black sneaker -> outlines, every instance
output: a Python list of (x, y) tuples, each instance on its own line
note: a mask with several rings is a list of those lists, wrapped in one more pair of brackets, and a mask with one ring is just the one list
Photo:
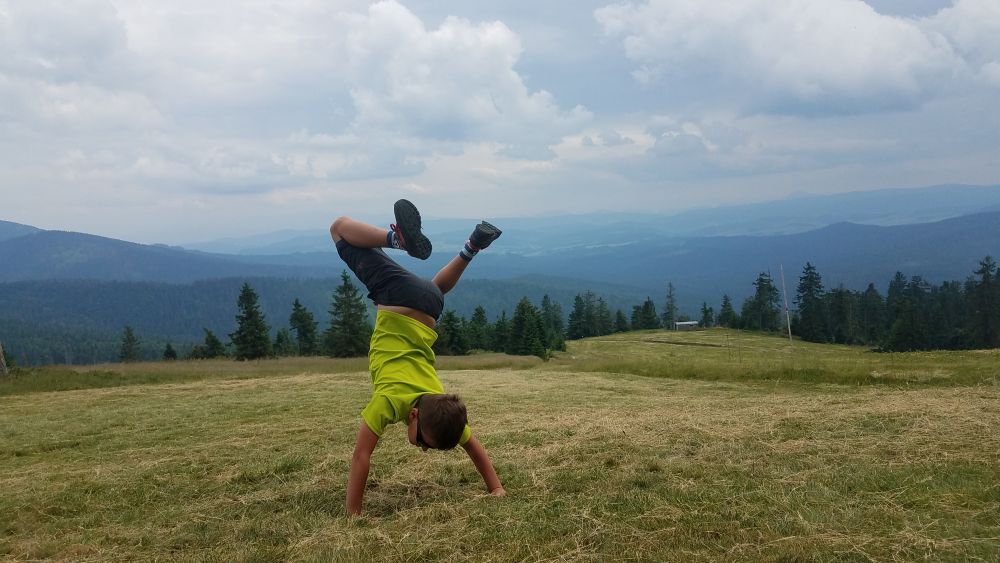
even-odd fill
[(502, 231), (493, 225), (483, 220), (475, 229), (469, 238), (470, 245), (477, 250), (481, 250), (486, 248), (503, 233)]
[(422, 260), (426, 259), (432, 254), (432, 245), (430, 241), (421, 231), (421, 218), (418, 210), (409, 200), (401, 199), (394, 204), (394, 211), (396, 222), (394, 230), (402, 237), (403, 246), (410, 255)]

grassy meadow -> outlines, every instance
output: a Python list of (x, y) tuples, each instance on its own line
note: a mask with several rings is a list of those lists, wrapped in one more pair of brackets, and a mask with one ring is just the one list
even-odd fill
[(466, 398), (474, 432), (488, 449), (509, 496), (490, 498), (464, 452), (422, 452), (406, 443), (402, 426), (390, 427), (375, 453), (362, 518), (347, 518), (344, 507), (347, 472), (360, 412), (371, 392), (365, 361), (309, 358), (254, 362), (208, 361), (46, 368), (0, 381), (0, 560), (329, 561), (690, 561), (906, 561), (919, 560), (994, 561), (1000, 558), (1000, 351), (876, 354), (859, 348), (791, 343), (786, 339), (719, 329), (692, 333), (637, 332), (573, 342), (550, 361), (493, 355), (438, 359), (445, 388)]

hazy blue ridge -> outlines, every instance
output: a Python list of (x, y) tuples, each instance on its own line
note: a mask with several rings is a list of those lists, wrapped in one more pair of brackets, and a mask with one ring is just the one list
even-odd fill
[[(540, 217), (488, 218), (505, 230), (504, 247), (506, 251), (523, 255), (544, 254), (567, 249), (669, 238), (791, 234), (809, 231), (840, 222), (885, 226), (932, 222), (964, 215), (1000, 210), (1000, 186), (943, 185), (917, 188), (899, 188), (814, 196), (801, 196), (759, 203), (695, 209), (674, 214), (604, 213)], [(212, 252), (251, 255), (272, 255), (331, 251), (332, 247), (325, 225), (309, 230), (286, 230), (244, 237), (236, 237), (183, 245), (187, 248)], [(463, 244), (472, 227), (481, 218), (439, 219), (429, 216), (425, 220), (425, 230), (438, 248), (449, 249)], [(386, 224), (392, 220), (388, 217), (365, 217), (375, 224)]]
[(21, 237), (27, 235), (41, 231), (42, 230), (32, 226), (0, 220), (0, 241)]
[(0, 271), (0, 281), (44, 279), (86, 279), (152, 281), (183, 283), (203, 279), (237, 276), (290, 276), (294, 277), (331, 275), (332, 268), (300, 267), (248, 263), (222, 255), (214, 255), (157, 245), (144, 245), (87, 234), (58, 231), (40, 231), (0, 242), (0, 261), (4, 266)]

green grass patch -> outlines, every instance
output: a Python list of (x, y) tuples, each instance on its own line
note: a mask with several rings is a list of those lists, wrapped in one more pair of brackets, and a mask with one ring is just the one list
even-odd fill
[(402, 427), (391, 427), (375, 452), (362, 518), (347, 518), (344, 507), (347, 472), (360, 412), (371, 390), (364, 360), (290, 359), (252, 363), (235, 362), (108, 365), (85, 369), (51, 368), (51, 380), (95, 377), (83, 388), (59, 390), (56, 382), (16, 383), (0, 399), (0, 560), (342, 561), (595, 561), (734, 560), (795, 561), (996, 560), (1000, 548), (1000, 402), (992, 351), (887, 356), (844, 347), (802, 345), (801, 351), (781, 352), (787, 341), (763, 336), (711, 331), (685, 334), (649, 333), (576, 342), (550, 362), (493, 355), (441, 359), (445, 387), (466, 397), (473, 430), (486, 446), (509, 494), (501, 499), (485, 496), (480, 478), (462, 452), (423, 452), (406, 444)]

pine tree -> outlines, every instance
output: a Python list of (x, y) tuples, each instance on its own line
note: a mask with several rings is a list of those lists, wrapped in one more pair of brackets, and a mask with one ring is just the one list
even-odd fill
[(699, 322), (702, 328), (711, 328), (714, 324), (715, 319), (714, 310), (712, 307), (708, 306), (706, 302), (703, 302), (701, 309), (701, 318)]
[(163, 361), (170, 361), (177, 360), (178, 356), (176, 350), (172, 347), (171, 343), (168, 342), (165, 347), (163, 353)]
[(885, 302), (873, 283), (870, 283), (860, 298), (859, 319), (863, 341), (867, 344), (871, 345), (882, 341), (885, 333)]
[(654, 302), (651, 298), (647, 297), (642, 307), (642, 315), (644, 328), (651, 329), (656, 329), (661, 328), (661, 321), (656, 311)]
[(939, 348), (955, 349), (967, 347), (970, 343), (968, 327), (969, 322), (967, 316), (969, 300), (963, 290), (962, 284), (955, 281), (945, 281), (940, 286), (932, 288), (930, 297), (931, 307), (929, 318), (930, 341), (934, 347)]
[(121, 342), (119, 358), (122, 363), (139, 361), (141, 355), (140, 346), (140, 341), (136, 336), (131, 326), (125, 325)]
[(563, 351), (566, 349), (565, 342), (565, 331), (562, 308), (559, 304), (551, 300), (547, 293), (543, 298), (540, 312), (545, 333), (544, 344), (547, 349)]
[(468, 353), (469, 349), (468, 339), (466, 333), (463, 321), (454, 310), (446, 310), (437, 326), (438, 338), (435, 343), (434, 348), (435, 353), (441, 355), (464, 355)]
[(188, 357), (190, 359), (209, 359), (223, 357), (227, 356), (226, 348), (214, 333), (206, 328), (202, 328), (205, 334), (203, 343), (194, 346)]
[(468, 331), (469, 345), (471, 349), (488, 350), (492, 350), (492, 333), (485, 309), (481, 306), (477, 306), (468, 325)]
[(303, 356), (313, 356), (319, 353), (317, 337), (317, 327), (318, 323), (314, 320), (313, 314), (301, 304), (299, 300), (295, 299), (289, 321), (291, 331), (295, 333), (295, 347), (298, 355)]
[(972, 283), (969, 301), (971, 306), (971, 311), (969, 317), (971, 342), (973, 346), (983, 348), (1000, 346), (1000, 281), (998, 281), (998, 267), (991, 256), (986, 256), (980, 263), (980, 268), (973, 273), (980, 277)]
[(824, 292), (821, 276), (813, 265), (807, 262), (800, 277), (795, 300), (798, 307), (797, 322), (794, 326), (794, 332), (804, 340), (811, 342), (824, 342), (827, 337), (827, 313), (825, 309)]
[(587, 318), (593, 315), (592, 310), (588, 310), (588, 304), (585, 296), (593, 296), (589, 291), (584, 294), (577, 294), (574, 299), (574, 305), (569, 316), (567, 331), (567, 339), (578, 339), (590, 336), (590, 324)]
[(525, 296), (518, 304), (511, 321), (510, 338), (507, 344), (507, 353), (514, 355), (534, 355), (545, 359), (547, 355), (544, 343), (544, 329), (539, 311)]
[(225, 346), (219, 338), (211, 331), (207, 329), (203, 329), (205, 334), (204, 339), (205, 357), (210, 359), (215, 358), (226, 357), (228, 354)]
[(241, 289), (237, 304), (240, 312), (237, 316), (237, 330), (229, 335), (235, 349), (235, 360), (253, 360), (271, 357), (273, 353), (272, 346), (269, 335), (269, 328), (258, 304), (258, 296), (248, 283), (244, 283)]
[(615, 321), (614, 332), (617, 333), (627, 332), (630, 330), (630, 326), (629, 322), (624, 313), (621, 309), (617, 309), (615, 317)]
[(493, 340), (492, 345), (490, 349), (497, 352), (506, 352), (507, 350), (511, 335), (510, 324), (505, 311), (502, 311), (495, 324), (492, 330)]
[(611, 334), (613, 330), (613, 319), (608, 305), (603, 297), (598, 297), (595, 306), (593, 334), (598, 336)]
[[(739, 318), (732, 305), (731, 299), (728, 294), (724, 294), (720, 308), (718, 323), (720, 326), (734, 328), (739, 326)], [(667, 328), (673, 328), (672, 326)]]
[(899, 352), (923, 350), (928, 348), (928, 339), (927, 328), (922, 313), (911, 299), (904, 298), (897, 303), (897, 313), (896, 318), (889, 332), (886, 348), (890, 350)]
[(856, 312), (857, 308), (855, 295), (842, 285), (828, 293), (829, 327), (831, 340), (836, 343), (843, 344), (850, 344), (855, 342), (856, 326)]
[(905, 294), (906, 287), (908, 283), (907, 278), (901, 272), (897, 271), (889, 284), (886, 299), (886, 326), (891, 327), (899, 313)]
[(661, 327), (660, 319), (656, 312), (654, 303), (651, 298), (647, 297), (643, 304), (634, 306), (633, 308), (631, 321), (632, 329), (637, 330), (656, 329)]
[(335, 357), (354, 357), (367, 355), (372, 330), (367, 320), (367, 309), (360, 293), (352, 282), (346, 270), (341, 275), (342, 284), (335, 290), (332, 307), (330, 311), (331, 319), (330, 326), (324, 334), (324, 340), (328, 355)]
[(662, 325), (668, 329), (673, 329), (675, 321), (678, 321), (678, 310), (676, 302), (676, 298), (675, 289), (672, 283), (668, 283), (667, 292), (662, 321)]
[(296, 356), (298, 348), (292, 338), (288, 328), (281, 328), (276, 335), (273, 347), (274, 353), (276, 356), (281, 357)]
[(779, 312), (777, 305), (779, 293), (768, 273), (760, 273), (754, 284), (755, 292), (754, 296), (747, 300), (744, 304), (741, 320), (747, 328), (754, 330), (769, 331), (775, 331), (780, 327)]

